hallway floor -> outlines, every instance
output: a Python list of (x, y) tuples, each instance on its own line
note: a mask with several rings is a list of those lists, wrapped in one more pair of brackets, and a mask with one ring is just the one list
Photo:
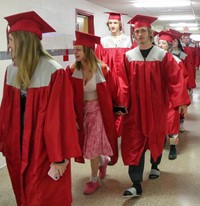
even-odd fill
[[(200, 77), (200, 71), (198, 71), (197, 78), (198, 87), (194, 89), (192, 96), (192, 103), (189, 108), (188, 115), (184, 125), (186, 131), (180, 134), (180, 139), (177, 148), (178, 155), (176, 160), (168, 160), (169, 145), (168, 141), (163, 152), (163, 157), (159, 168), (161, 172), (160, 178), (153, 180), (148, 179), (150, 168), (150, 162), (149, 164), (150, 156), (148, 151), (146, 154), (146, 161), (144, 175), (144, 181), (142, 185), (143, 189), (143, 193), (141, 197), (137, 198), (131, 198), (127, 199), (121, 196), (125, 189), (130, 187), (131, 183), (128, 174), (128, 167), (124, 166), (120, 156), (118, 163), (114, 166), (109, 166), (107, 170), (107, 174), (104, 180), (100, 181), (101, 187), (93, 195), (85, 196), (82, 191), (85, 184), (88, 180), (90, 175), (90, 166), (88, 160), (85, 165), (72, 162), (73, 189), (72, 187), (73, 195), (73, 206), (154, 206), (200, 206), (200, 161), (199, 159), (200, 151)], [(7, 170), (6, 167), (0, 170), (0, 206), (14, 206), (16, 205)]]

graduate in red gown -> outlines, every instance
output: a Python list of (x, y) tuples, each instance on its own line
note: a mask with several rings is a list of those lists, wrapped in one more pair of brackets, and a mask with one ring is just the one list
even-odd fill
[(67, 69), (67, 70), (70, 75), (72, 84), (74, 91), (74, 101), (77, 118), (79, 140), (83, 153), (83, 157), (78, 158), (77, 161), (84, 162), (83, 158), (90, 160), (91, 168), (91, 175), (89, 180), (84, 187), (83, 194), (88, 195), (93, 193), (100, 187), (99, 178), (102, 179), (106, 176), (106, 170), (109, 160), (108, 156), (115, 156), (118, 151), (117, 144), (117, 135), (114, 116), (113, 107), (118, 105), (118, 85), (109, 69), (109, 67), (97, 59), (94, 52), (95, 44), (100, 44), (100, 37), (85, 33), (76, 31), (76, 40), (74, 43), (74, 53), (76, 62)]
[(122, 141), (121, 145), (122, 149), (122, 157), (125, 165), (129, 165), (129, 175), (133, 185), (124, 192), (123, 196), (128, 197), (142, 195), (142, 190), (141, 183), (143, 179), (143, 174), (146, 150), (149, 149), (151, 153), (151, 162), (152, 166), (149, 178), (159, 177), (160, 173), (158, 166), (160, 162), (167, 130), (167, 115), (169, 100), (172, 102), (172, 107), (185, 115), (187, 114), (187, 104), (190, 104), (182, 98), (183, 93), (185, 92), (183, 76), (180, 68), (171, 54), (152, 44), (153, 33), (151, 29), (151, 24), (158, 18), (140, 15), (136, 15), (131, 21), (134, 26), (134, 36), (139, 46), (127, 52), (124, 56), (125, 67), (129, 84), (130, 99), (129, 101), (128, 114), (125, 116), (122, 135)]
[[(189, 61), (188, 55), (184, 52), (181, 42), (182, 33), (176, 30), (170, 29), (169, 30), (170, 33), (174, 33), (176, 36), (176, 37), (172, 43), (172, 47), (170, 52), (174, 55), (178, 57), (183, 63), (186, 69), (186, 72), (184, 72), (184, 76), (186, 84), (188, 91), (189, 91), (196, 86), (195, 85), (189, 75), (193, 69), (193, 68)], [(184, 125), (184, 119), (183, 115), (180, 115), (180, 127), (179, 131), (182, 132), (186, 131), (185, 130)]]
[(110, 72), (108, 66), (98, 60), (95, 55), (94, 51), (95, 45), (100, 43), (100, 37), (85, 33), (76, 31), (76, 40), (74, 43), (74, 53), (76, 60), (74, 64), (67, 68), (67, 72), (69, 73), (74, 91), (74, 101), (77, 117), (77, 121), (80, 146), (81, 146), (84, 155), (76, 160), (80, 162), (84, 162), (83, 158), (89, 159), (91, 166), (91, 176), (89, 182), (87, 182), (84, 188), (83, 193), (87, 195), (94, 193), (100, 187), (98, 176), (99, 171), (99, 178), (102, 179), (106, 176), (106, 168), (110, 160), (108, 156), (114, 156), (117, 152), (117, 135), (115, 127), (115, 122), (114, 118), (113, 107), (117, 102), (118, 87), (117, 81), (115, 81)]
[(188, 79), (190, 86), (190, 94), (192, 94), (192, 88), (195, 88), (196, 86), (196, 70), (198, 69), (198, 65), (199, 61), (198, 58), (199, 58), (194, 44), (191, 42), (191, 38), (190, 37), (191, 33), (184, 33), (182, 39), (182, 44), (184, 51), (187, 55), (188, 60), (190, 65), (191, 65), (190, 69), (188, 70), (189, 74), (189, 79)]
[[(80, 156), (81, 152), (78, 141), (75, 114), (73, 104), (73, 94), (71, 84), (66, 72), (48, 53), (43, 50), (41, 43), (42, 33), (52, 32), (56, 31), (48, 24), (34, 11), (30, 11), (5, 17), (10, 27), (8, 34), (8, 48), (10, 49), (13, 62), (7, 68), (5, 78), (3, 96), (0, 111), (0, 150), (5, 157), (14, 192), (18, 206), (45, 206), (49, 205), (70, 206), (72, 202), (71, 185), (71, 173), (70, 158)], [(48, 176), (49, 169), (51, 171)]]
[[(169, 101), (169, 106), (167, 122), (167, 133), (169, 137), (170, 147), (169, 156), (167, 157), (171, 160), (173, 160), (177, 158), (177, 153), (176, 148), (178, 144), (179, 140), (178, 135), (179, 135), (180, 127), (180, 116), (183, 116), (183, 114), (179, 114), (179, 113), (178, 109), (174, 109), (172, 105), (171, 101)], [(163, 31), (159, 32), (159, 39), (158, 46), (166, 51), (171, 52), (172, 50), (172, 46), (174, 41), (176, 41), (178, 37), (177, 36), (176, 34), (169, 31)], [(173, 56), (181, 69), (182, 74), (184, 78), (184, 83), (185, 91), (183, 94), (182, 98), (184, 98), (188, 103), (190, 102), (189, 99), (190, 99), (189, 95), (187, 91), (188, 76), (188, 72), (183, 62), (175, 55), (173, 55)], [(179, 53), (182, 54), (183, 57), (182, 51), (181, 53)], [(183, 53), (186, 55), (184, 52)]]
[[(123, 66), (123, 54), (130, 49), (132, 44), (130, 36), (123, 34), (122, 15), (121, 13), (111, 12), (105, 12), (109, 15), (108, 19), (107, 26), (110, 31), (110, 35), (109, 35), (105, 37), (101, 38), (101, 44), (97, 46), (95, 52), (97, 56), (97, 58), (101, 60), (108, 65), (111, 71), (118, 79), (121, 91), (120, 91), (119, 95), (123, 101), (128, 98), (124, 95), (127, 88), (125, 82), (127, 81)], [(120, 137), (121, 136), (122, 128), (123, 117), (121, 116), (116, 116), (116, 128), (118, 133), (118, 137)], [(118, 154), (115, 155), (117, 156), (112, 157), (110, 164), (114, 164), (117, 162), (118, 158)]]

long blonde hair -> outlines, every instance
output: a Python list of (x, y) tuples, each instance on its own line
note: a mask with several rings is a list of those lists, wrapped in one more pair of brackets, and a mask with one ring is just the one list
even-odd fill
[[(98, 66), (97, 66), (100, 62), (97, 58), (93, 50), (89, 47), (83, 46), (83, 51), (85, 55), (85, 61), (87, 64), (90, 72), (94, 73), (97, 69)], [(81, 62), (82, 61), (76, 61), (75, 64), (75, 68), (79, 69), (79, 70), (83, 68), (83, 66)]]
[(18, 68), (18, 70), (16, 78), (16, 85), (20, 87), (22, 89), (27, 89), (30, 83), (31, 79), (39, 60), (41, 56), (46, 56), (50, 58), (52, 58), (47, 52), (43, 50), (42, 45), (38, 37), (34, 34), (30, 32), (22, 31), (15, 31), (17, 32), (12, 32), (12, 35), (14, 39), (15, 49), (15, 57), (14, 61), (16, 65)]

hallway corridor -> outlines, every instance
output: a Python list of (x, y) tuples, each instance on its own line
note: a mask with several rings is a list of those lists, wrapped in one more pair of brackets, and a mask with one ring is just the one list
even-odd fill
[[(95, 194), (88, 196), (83, 195), (82, 190), (90, 175), (90, 166), (88, 160), (84, 166), (84, 164), (72, 163), (73, 206), (154, 206), (200, 206), (200, 159), (199, 161), (200, 153), (200, 70), (197, 71), (197, 88), (193, 89), (192, 102), (188, 110), (188, 116), (184, 123), (185, 131), (186, 132), (180, 133), (179, 145), (177, 147), (177, 151), (178, 155), (176, 160), (168, 160), (169, 144), (168, 140), (165, 148), (164, 148), (162, 161), (159, 168), (161, 172), (160, 178), (153, 180), (148, 179), (150, 168), (149, 158), (150, 160), (149, 152), (146, 153), (146, 161), (144, 175), (144, 181), (142, 185), (143, 189), (143, 195), (139, 198), (125, 199), (122, 195), (125, 189), (130, 187), (131, 183), (128, 176), (128, 167), (124, 166), (120, 156), (118, 163), (114, 166), (109, 166), (107, 170), (107, 175), (105, 179), (100, 181), (101, 186)], [(14, 197), (6, 167), (0, 170), (0, 206), (16, 206)]]

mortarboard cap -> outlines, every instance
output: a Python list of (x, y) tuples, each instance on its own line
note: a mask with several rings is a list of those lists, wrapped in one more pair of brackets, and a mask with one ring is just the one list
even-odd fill
[(10, 25), (10, 30), (7, 32), (9, 33), (17, 31), (25, 31), (30, 32), (36, 35), (37, 35), (40, 40), (42, 39), (42, 33), (55, 32), (55, 30), (46, 22), (35, 12), (34, 11), (30, 11), (28, 12), (20, 13), (10, 16), (5, 17), (5, 18), (8, 22), (9, 27)]
[(85, 33), (83, 32), (75, 31), (76, 39), (73, 44), (76, 45), (80, 45), (92, 48), (93, 49), (95, 48), (95, 44), (100, 44), (100, 37), (92, 35), (92, 34)]
[(114, 12), (105, 12), (103, 13), (109, 14), (108, 20), (116, 20), (121, 21), (121, 15), (126, 15), (126, 14)]
[(129, 24), (134, 24), (134, 29), (141, 27), (145, 27), (143, 26), (151, 28), (151, 24), (158, 19), (155, 17), (141, 15), (137, 15), (131, 19), (128, 23)]
[(176, 39), (181, 39), (182, 35), (182, 33), (178, 31), (173, 29), (169, 29), (168, 31), (176, 36)]
[(153, 36), (155, 36), (159, 34), (160, 33), (154, 30), (153, 31)]
[(175, 34), (171, 33), (168, 31), (163, 31), (159, 32), (159, 40), (166, 40), (168, 42), (172, 43), (174, 39), (176, 39), (177, 36)]
[(183, 33), (183, 36), (190, 36), (192, 34), (190, 33)]

